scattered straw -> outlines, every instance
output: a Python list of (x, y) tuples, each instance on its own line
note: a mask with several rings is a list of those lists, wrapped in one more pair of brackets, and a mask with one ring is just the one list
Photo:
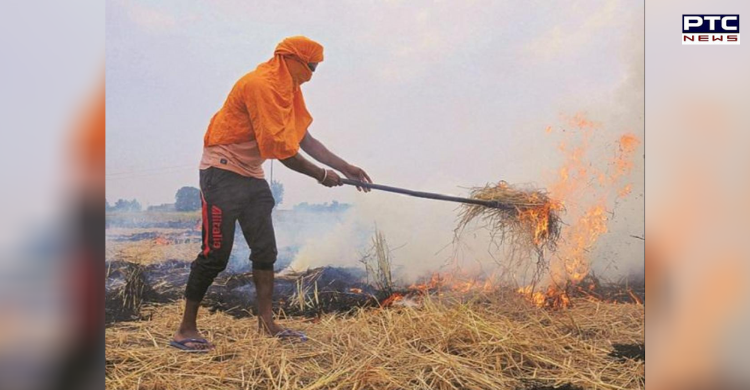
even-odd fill
[(642, 389), (644, 362), (609, 357), (613, 344), (644, 343), (644, 314), (643, 305), (598, 303), (582, 300), (566, 311), (551, 312), (533, 307), (515, 294), (499, 294), (478, 295), (467, 303), (458, 304), (449, 297), (427, 298), (422, 308), (379, 309), (363, 310), (352, 316), (326, 315), (313, 322), (301, 319), (281, 320), (282, 325), (305, 331), (311, 339), (305, 343), (291, 343), (258, 335), (255, 318), (235, 319), (222, 313), (210, 314), (202, 312), (200, 323), (207, 337), (216, 344), (217, 349), (206, 355), (185, 354), (166, 346), (179, 323), (182, 308), (177, 304), (153, 307), (152, 321), (120, 323), (106, 330), (106, 388), (111, 389), (266, 389), (527, 389), (537, 385), (553, 386), (568, 383), (587, 389)]
[(167, 259), (190, 261), (194, 260), (197, 253), (200, 247), (200, 243), (180, 243), (165, 245), (161, 245), (153, 240), (142, 240), (138, 241), (125, 241), (121, 242), (109, 241), (106, 242), (106, 259), (110, 261), (122, 261), (147, 265), (160, 263)]

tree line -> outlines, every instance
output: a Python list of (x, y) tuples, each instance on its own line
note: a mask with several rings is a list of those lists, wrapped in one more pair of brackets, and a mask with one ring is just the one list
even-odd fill
[[(160, 205), (149, 206), (146, 211), (172, 211), (187, 212), (200, 210), (202, 201), (200, 191), (197, 187), (185, 186), (177, 190), (174, 203), (167, 203)], [(143, 211), (142, 206), (136, 199), (127, 200), (125, 199), (118, 199), (113, 205), (106, 201), (106, 212), (138, 212)], [(275, 180), (270, 182), (270, 187), (277, 206), (283, 202), (284, 189), (283, 184)]]

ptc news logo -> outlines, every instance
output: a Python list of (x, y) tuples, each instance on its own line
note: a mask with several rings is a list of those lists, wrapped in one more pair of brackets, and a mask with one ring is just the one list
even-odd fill
[(699, 15), (682, 15), (682, 45), (740, 45), (739, 15)]

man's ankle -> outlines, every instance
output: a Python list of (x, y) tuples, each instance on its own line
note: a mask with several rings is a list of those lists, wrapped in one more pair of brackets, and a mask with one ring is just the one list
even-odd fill
[(182, 333), (193, 332), (197, 331), (197, 325), (193, 324), (181, 324), (179, 328), (178, 329), (178, 333)]
[(267, 316), (269, 317), (263, 316), (259, 316), (258, 319), (260, 325), (266, 328), (273, 326), (274, 324), (273, 316)]

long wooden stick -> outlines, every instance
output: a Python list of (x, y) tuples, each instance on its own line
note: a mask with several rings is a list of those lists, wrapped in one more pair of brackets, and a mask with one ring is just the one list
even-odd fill
[(377, 184), (373, 184), (351, 179), (342, 178), (342, 183), (349, 185), (403, 194), (415, 197), (454, 202), (481, 205), (487, 207), (510, 210), (514, 209), (514, 206), (505, 204), (495, 201), (483, 200), (450, 196), (440, 194), (417, 191), (401, 188)]

